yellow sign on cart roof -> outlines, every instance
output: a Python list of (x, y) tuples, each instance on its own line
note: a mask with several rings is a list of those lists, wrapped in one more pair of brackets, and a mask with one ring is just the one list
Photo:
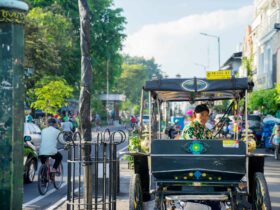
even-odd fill
[(230, 79), (231, 77), (231, 70), (221, 70), (219, 71), (207, 71), (206, 74), (206, 79), (209, 80), (215, 80)]

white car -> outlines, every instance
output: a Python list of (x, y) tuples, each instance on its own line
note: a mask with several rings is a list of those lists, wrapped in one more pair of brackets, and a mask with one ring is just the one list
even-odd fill
[(31, 141), (35, 147), (38, 152), (40, 146), (41, 140), (41, 130), (36, 124), (29, 122), (25, 122), (24, 125), (24, 136), (29, 136), (31, 137)]

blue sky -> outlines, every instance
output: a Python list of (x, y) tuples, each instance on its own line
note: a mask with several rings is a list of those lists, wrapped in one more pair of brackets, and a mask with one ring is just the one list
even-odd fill
[(212, 70), (216, 70), (218, 66), (217, 39), (201, 36), (199, 32), (203, 32), (220, 36), (221, 40), (221, 63), (224, 63), (229, 56), (233, 53), (244, 38), (246, 26), (252, 22), (253, 8), (253, 0), (115, 0), (115, 6), (123, 8), (128, 23), (126, 27), (127, 38), (124, 44), (124, 52), (137, 56), (142, 56), (148, 58), (154, 57), (157, 63), (161, 65), (162, 70), (171, 77), (175, 76), (178, 73), (185, 77), (198, 76), (205, 76), (205, 71), (202, 65), (208, 66), (207, 69)]

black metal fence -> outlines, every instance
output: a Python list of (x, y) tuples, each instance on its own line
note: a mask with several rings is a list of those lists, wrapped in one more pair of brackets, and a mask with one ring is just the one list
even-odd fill
[[(67, 210), (81, 209), (92, 210), (116, 210), (116, 198), (119, 191), (119, 160), (117, 154), (117, 146), (126, 140), (126, 135), (124, 131), (120, 130), (112, 132), (108, 129), (100, 131), (93, 136), (92, 141), (82, 141), (80, 133), (76, 132), (72, 135), (71, 140), (66, 143), (68, 151), (68, 155), (67, 168), (68, 172), (67, 181)], [(84, 180), (86, 176), (90, 177), (89, 185), (87, 190), (87, 196), (91, 195), (92, 199), (85, 199), (85, 187)], [(90, 157), (83, 156), (85, 147), (90, 147), (91, 153)], [(64, 139), (67, 139), (67, 134), (64, 134)]]

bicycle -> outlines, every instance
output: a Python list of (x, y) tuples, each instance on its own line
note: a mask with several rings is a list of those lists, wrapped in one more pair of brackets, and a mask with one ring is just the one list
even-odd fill
[(58, 190), (59, 190), (63, 182), (63, 166), (61, 162), (56, 172), (51, 172), (51, 166), (50, 168), (51, 162), (50, 157), (48, 157), (44, 164), (41, 165), (38, 174), (38, 190), (40, 194), (40, 195), (44, 195), (47, 193), (48, 189), (50, 183), (53, 182), (54, 188)]

